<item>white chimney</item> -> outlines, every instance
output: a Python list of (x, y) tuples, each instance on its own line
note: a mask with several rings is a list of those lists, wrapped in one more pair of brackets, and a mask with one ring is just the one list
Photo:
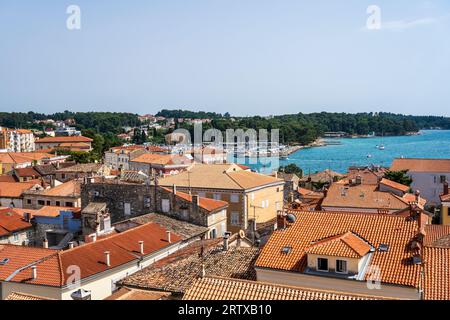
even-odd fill
[(96, 242), (97, 238), (97, 234), (94, 234), (90, 235), (90, 237), (92, 240), (92, 242)]
[(36, 266), (32, 266), (31, 268), (32, 276), (31, 276), (33, 280), (37, 278), (37, 268)]
[(43, 244), (43, 248), (48, 249), (48, 240), (45, 238), (44, 237)]
[(106, 251), (104, 252), (105, 256), (105, 262), (108, 267), (111, 265), (110, 262), (110, 253), (109, 251)]
[(170, 231), (166, 231), (167, 239), (168, 243), (171, 243), (171, 232)]
[(72, 241), (68, 243), (69, 247), (69, 249), (73, 249), (74, 247), (74, 241), (73, 243)]
[(141, 254), (143, 255), (144, 253), (144, 241), (139, 241), (140, 253)]
[(225, 234), (223, 238), (223, 249), (224, 251), (228, 251), (229, 247), (229, 234)]

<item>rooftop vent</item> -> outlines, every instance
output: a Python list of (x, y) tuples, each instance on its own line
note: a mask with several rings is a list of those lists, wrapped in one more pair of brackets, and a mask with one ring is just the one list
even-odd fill
[(389, 245), (387, 244), (383, 244), (383, 243), (379, 245), (378, 250), (378, 251), (383, 252), (388, 252), (389, 250)]
[(284, 246), (286, 247), (283, 247), (281, 251), (283, 254), (287, 254), (291, 253), (293, 248), (289, 246)]
[(9, 258), (5, 258), (1, 260), (0, 261), (0, 265), (4, 265), (8, 263), (10, 259)]
[(420, 265), (422, 262), (422, 260), (420, 256), (418, 255), (417, 255), (413, 257), (413, 264), (418, 265)]

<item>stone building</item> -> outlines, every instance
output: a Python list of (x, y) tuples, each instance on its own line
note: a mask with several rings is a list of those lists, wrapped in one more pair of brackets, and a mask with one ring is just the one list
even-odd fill
[(80, 181), (76, 180), (72, 180), (55, 187), (43, 190), (27, 191), (23, 192), (23, 208), (32, 209), (39, 209), (45, 206), (68, 207), (81, 207), (80, 194)]

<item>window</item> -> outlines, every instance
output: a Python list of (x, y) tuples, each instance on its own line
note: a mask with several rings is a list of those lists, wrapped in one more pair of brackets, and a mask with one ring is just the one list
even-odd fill
[(65, 179), (66, 177), (65, 173), (64, 175), (63, 173), (61, 176), (62, 179)]
[(56, 201), (55, 204), (57, 206), (61, 206), (61, 205), (60, 201)]
[(124, 203), (124, 215), (127, 216), (131, 215), (131, 207), (130, 203)]
[(217, 194), (217, 193), (213, 195), (213, 198), (216, 200), (221, 200), (221, 194)]
[(235, 194), (231, 194), (230, 198), (230, 202), (234, 203), (238, 203), (239, 201), (239, 195)]
[(211, 230), (209, 235), (210, 239), (214, 239), (217, 238), (217, 232), (215, 228)]
[(317, 261), (317, 270), (320, 271), (324, 271), (328, 272), (328, 259), (324, 258), (318, 258)]
[(445, 183), (446, 181), (446, 176), (445, 175), (441, 175), (440, 178), (440, 183)]
[(48, 207), (49, 206), (51, 205), (51, 201), (47, 201), (46, 203)]
[(237, 212), (232, 212), (231, 215), (231, 220), (230, 224), (235, 226), (239, 225), (239, 213)]
[(27, 199), (27, 204), (31, 204), (32, 203), (31, 199)]
[(65, 206), (68, 207), (73, 207), (73, 203), (71, 202), (66, 202)]
[(38, 205), (43, 205), (41, 206), (45, 205), (45, 201), (43, 200), (38, 200)]
[(13, 236), (13, 240), (14, 242), (18, 242), (19, 240), (19, 235), (16, 233), (14, 233)]
[(336, 260), (336, 272), (339, 273), (347, 273), (347, 261), (343, 260)]
[(205, 198), (206, 197), (206, 193), (204, 192), (199, 192), (196, 194), (200, 197)]
[(164, 213), (168, 213), (170, 210), (170, 203), (169, 199), (162, 199), (162, 210)]

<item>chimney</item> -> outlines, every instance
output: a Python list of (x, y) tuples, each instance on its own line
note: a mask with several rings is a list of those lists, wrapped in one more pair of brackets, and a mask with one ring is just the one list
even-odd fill
[(37, 277), (37, 268), (36, 266), (32, 266), (31, 269), (31, 277), (34, 281)]
[(420, 203), (420, 199), (421, 199), (420, 195), (420, 191), (418, 190), (416, 190), (415, 195), (416, 199), (415, 200), (418, 206)]
[(48, 249), (48, 240), (45, 238), (44, 237), (43, 244), (43, 248)]
[(192, 203), (197, 206), (199, 206), (199, 202), (200, 198), (199, 200), (200, 197), (197, 195), (192, 195)]
[(74, 247), (74, 242), (72, 241), (70, 242), (68, 242), (69, 248), (69, 249), (73, 249)]
[(449, 188), (447, 180), (446, 182), (445, 180), (444, 185), (443, 195), (448, 195), (449, 193)]
[(29, 223), (30, 223), (31, 219), (31, 214), (29, 212), (25, 212), (24, 215), (24, 220)]
[(171, 232), (170, 231), (166, 231), (167, 238), (166, 238), (168, 243), (171, 243)]
[(277, 226), (278, 230), (283, 230), (285, 229), (287, 224), (286, 221), (286, 214), (285, 216), (284, 212), (280, 212), (277, 217)]
[(362, 183), (362, 177), (359, 175), (357, 175), (355, 180), (355, 184), (357, 185), (361, 185)]
[(108, 251), (106, 251), (104, 252), (105, 256), (105, 263), (108, 267), (111, 266), (110, 261), (110, 252)]
[(173, 194), (176, 195), (177, 193), (177, 188), (175, 184), (173, 184), (172, 189)]
[(206, 272), (204, 263), (202, 263), (202, 277), (203, 279), (206, 275)]
[(97, 238), (97, 234), (93, 233), (95, 234), (92, 234), (89, 236), (91, 240), (90, 242), (96, 242)]
[(144, 255), (144, 241), (139, 241), (140, 254), (143, 255)]
[(224, 251), (228, 251), (229, 247), (229, 234), (227, 233), (225, 233), (223, 239), (223, 249)]

